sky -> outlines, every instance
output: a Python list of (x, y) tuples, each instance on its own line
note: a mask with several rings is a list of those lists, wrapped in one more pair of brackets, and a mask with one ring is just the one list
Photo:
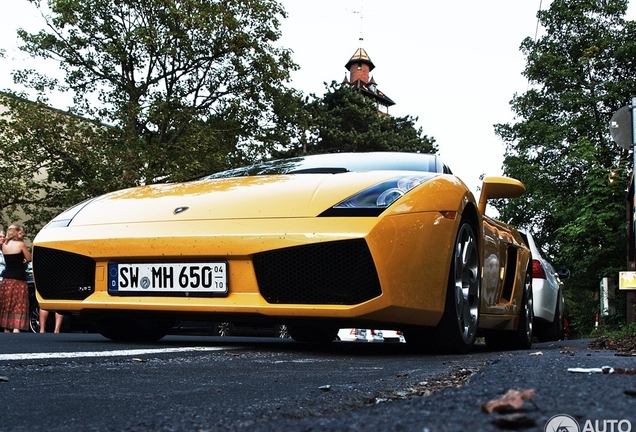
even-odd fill
[[(360, 46), (365, 49), (375, 66), (372, 74), (380, 90), (397, 103), (388, 110), (391, 115), (419, 118), (416, 124), (427, 135), (436, 139), (440, 154), (455, 173), (476, 193), (480, 183), (480, 175), (501, 175), (505, 144), (494, 134), (494, 124), (514, 122), (510, 103), (515, 93), (521, 94), (528, 90), (528, 84), (522, 74), (526, 61), (519, 48), (525, 38), (543, 34), (535, 19), (538, 9), (548, 9), (550, 0), (466, 0), (444, 1), (422, 0), (281, 0), (289, 18), (282, 20), (280, 45), (293, 50), (293, 59), (301, 68), (292, 74), (292, 85), (306, 94), (321, 96), (325, 93), (325, 82), (342, 81), (347, 71), (344, 66)], [(39, 61), (35, 63), (18, 50), (15, 32), (18, 27), (34, 32), (43, 27), (37, 10), (25, 0), (12, 0), (0, 16), (0, 48), (6, 49), (7, 59), (0, 59), (0, 89), (21, 89), (12, 83), (9, 71), (27, 67), (48, 68), (52, 66)], [(63, 102), (55, 108), (64, 109)], [(631, 5), (628, 18), (633, 15)]]
[(282, 0), (289, 16), (282, 26), (282, 45), (291, 48), (301, 69), (293, 74), (294, 86), (307, 92), (322, 95), (325, 91), (323, 82), (342, 81), (347, 71), (344, 66), (360, 46), (364, 48), (375, 66), (372, 74), (380, 90), (397, 103), (388, 109), (391, 115), (417, 117), (424, 134), (436, 139), (440, 154), (455, 173), (475, 192), (480, 183), (480, 175), (502, 175), (504, 145), (495, 134), (493, 124), (514, 121), (509, 102), (515, 93), (524, 93), (529, 86), (521, 74), (526, 62), (519, 48), (524, 37), (534, 38), (537, 27), (536, 14), (540, 6), (547, 7), (548, 0), (458, 0), (449, 2), (405, 0), (322, 0), (318, 3), (299, 0)]

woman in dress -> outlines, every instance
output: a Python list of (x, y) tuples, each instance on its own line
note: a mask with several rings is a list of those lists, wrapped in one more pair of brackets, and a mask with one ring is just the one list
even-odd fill
[[(1, 252), (1, 249), (0, 252), (0, 285), (1, 283), (4, 272), (6, 264), (5, 265), (4, 257)], [(4, 230), (0, 230), (0, 244), (1, 246), (4, 242), (5, 238), (5, 234)]]
[(23, 240), (25, 235), (23, 226), (14, 224), (7, 229), (6, 236), (1, 248), (5, 260), (6, 266), (0, 289), (0, 326), (7, 332), (17, 333), (23, 330), (28, 330), (29, 319), (28, 321), (29, 306), (28, 289), (26, 279), (26, 265), (31, 259), (31, 254)]

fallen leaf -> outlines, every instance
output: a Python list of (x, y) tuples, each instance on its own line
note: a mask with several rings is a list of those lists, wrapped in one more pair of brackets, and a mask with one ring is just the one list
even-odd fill
[(481, 404), (481, 410), (490, 413), (495, 412), (500, 412), (509, 410), (513, 410), (521, 408), (525, 401), (534, 399), (535, 391), (531, 389), (529, 390), (524, 390), (520, 391), (511, 389), (504, 395), (501, 398), (492, 400), (486, 403)]
[(593, 349), (601, 349), (617, 351), (617, 355), (630, 356), (636, 355), (636, 339), (632, 336), (628, 336), (621, 338), (615, 338), (602, 336), (592, 341), (588, 344), (588, 348)]

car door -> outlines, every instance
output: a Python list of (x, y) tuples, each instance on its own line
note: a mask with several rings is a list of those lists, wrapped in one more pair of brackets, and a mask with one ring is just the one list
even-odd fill
[(483, 219), (483, 240), (484, 244), (483, 251), (482, 299), (481, 308), (482, 313), (493, 314), (508, 314), (517, 312), (516, 297), (515, 286), (522, 286), (525, 275), (520, 275), (520, 267), (519, 263), (522, 258), (521, 244), (509, 225), (484, 215)]

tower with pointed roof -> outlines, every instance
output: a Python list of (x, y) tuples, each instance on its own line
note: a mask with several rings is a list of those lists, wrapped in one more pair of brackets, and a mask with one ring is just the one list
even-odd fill
[[(344, 67), (349, 71), (349, 76), (345, 76), (344, 83), (361, 92), (366, 96), (372, 98), (378, 105), (379, 112), (388, 115), (388, 108), (396, 103), (377, 88), (377, 84), (370, 73), (375, 67), (367, 53), (361, 46), (356, 51)], [(381, 111), (383, 106), (386, 112)]]

